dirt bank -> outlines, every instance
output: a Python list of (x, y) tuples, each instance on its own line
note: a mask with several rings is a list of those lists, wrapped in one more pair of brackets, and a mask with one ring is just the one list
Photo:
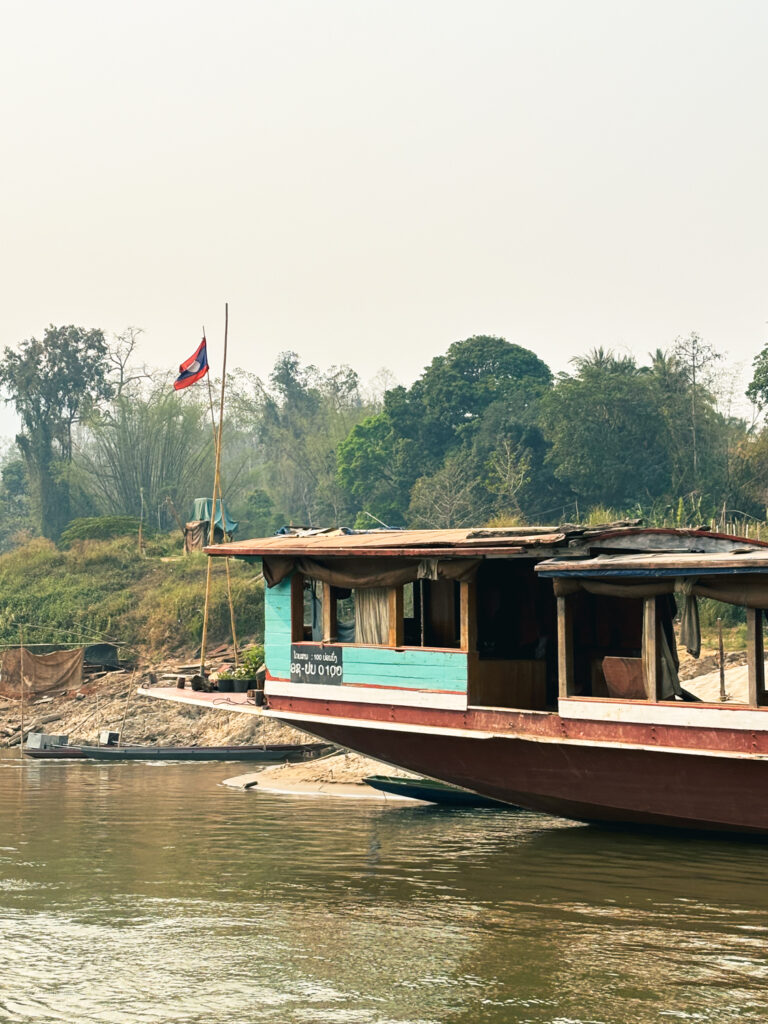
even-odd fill
[[(36, 731), (68, 735), (71, 743), (95, 743), (102, 730), (120, 731), (124, 719), (123, 741), (130, 744), (202, 746), (219, 745), (247, 745), (265, 742), (306, 742), (306, 735), (280, 723), (252, 715), (215, 711), (137, 696), (137, 687), (151, 681), (150, 670), (140, 666), (135, 673), (128, 671), (111, 672), (98, 678), (88, 679), (76, 690), (53, 697), (27, 703), (25, 707), (25, 732)], [(0, 698), (0, 747), (17, 745), (21, 722), (20, 702)], [(174, 659), (153, 667), (154, 676), (161, 679), (167, 676), (174, 680), (180, 675), (190, 678), (189, 662)], [(220, 665), (212, 663), (214, 670)]]

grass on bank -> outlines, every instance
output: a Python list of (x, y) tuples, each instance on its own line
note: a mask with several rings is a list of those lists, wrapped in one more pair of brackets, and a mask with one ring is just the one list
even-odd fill
[[(27, 624), (23, 630), (25, 642), (94, 642), (103, 638), (125, 642), (129, 651), (140, 651), (146, 657), (199, 648), (203, 618), (207, 557), (202, 553), (183, 556), (180, 540), (166, 536), (148, 541), (144, 556), (138, 552), (135, 536), (102, 540), (73, 540), (65, 551), (40, 537), (0, 556), (0, 643), (19, 643), (19, 622)], [(257, 567), (233, 559), (229, 564), (239, 642), (263, 640), (263, 590)], [(212, 646), (231, 639), (230, 620), (224, 560), (213, 560), (208, 644)]]

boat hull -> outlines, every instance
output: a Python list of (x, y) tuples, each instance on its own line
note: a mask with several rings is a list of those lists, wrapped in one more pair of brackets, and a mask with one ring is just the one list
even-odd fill
[(745, 749), (750, 736), (712, 735), (713, 730), (684, 729), (685, 736), (668, 735), (660, 740), (658, 729), (571, 722), (556, 714), (511, 713), (440, 715), (403, 716), (402, 709), (366, 708), (367, 719), (339, 717), (343, 707), (311, 710), (312, 701), (270, 701), (271, 715), (317, 736), (404, 769), (435, 778), (502, 802), (579, 821), (726, 832), (768, 834), (768, 755), (754, 751), (756, 740), (752, 735), (752, 754)]

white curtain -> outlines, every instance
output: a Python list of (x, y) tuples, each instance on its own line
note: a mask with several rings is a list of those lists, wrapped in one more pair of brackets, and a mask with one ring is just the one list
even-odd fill
[(354, 589), (356, 629), (355, 641), (360, 644), (370, 644), (374, 645), (387, 644), (389, 637), (389, 588), (381, 587)]

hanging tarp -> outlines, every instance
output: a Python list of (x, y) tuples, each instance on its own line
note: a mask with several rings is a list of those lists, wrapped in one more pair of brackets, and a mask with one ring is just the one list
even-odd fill
[(0, 672), (0, 695), (14, 699), (21, 699), (22, 666), (24, 683), (24, 697), (38, 697), (77, 688), (82, 684), (83, 674), (83, 648), (65, 651), (57, 651), (46, 654), (35, 654), (24, 648), (14, 648), (3, 651)]
[[(206, 519), (200, 521), (192, 521), (185, 524), (184, 535), (184, 549), (187, 554), (204, 548), (208, 541), (209, 523)], [(221, 535), (219, 530), (214, 532)]]
[(263, 561), (263, 575), (269, 587), (273, 587), (295, 571), (305, 576), (342, 588), (395, 587), (421, 578), (466, 581), (473, 577), (480, 563), (480, 559), (411, 559), (366, 557), (362, 558), (331, 558), (320, 560), (302, 557), (264, 556)]
[(630, 579), (623, 581), (588, 578), (573, 579), (560, 577), (553, 578), (554, 592), (559, 597), (581, 590), (606, 596), (640, 598), (683, 592), (680, 581), (688, 579), (690, 586), (690, 594), (701, 597), (707, 597), (724, 603), (752, 608), (768, 609), (768, 575), (756, 576), (725, 574), (721, 576), (646, 578), (636, 582)]
[[(232, 520), (228, 513), (225, 503), (217, 500), (216, 505), (216, 516), (215, 525), (226, 533), (230, 535), (234, 534), (238, 529), (239, 523)], [(206, 498), (196, 498), (194, 502), (193, 521), (201, 521), (210, 522), (213, 504), (212, 499)]]

